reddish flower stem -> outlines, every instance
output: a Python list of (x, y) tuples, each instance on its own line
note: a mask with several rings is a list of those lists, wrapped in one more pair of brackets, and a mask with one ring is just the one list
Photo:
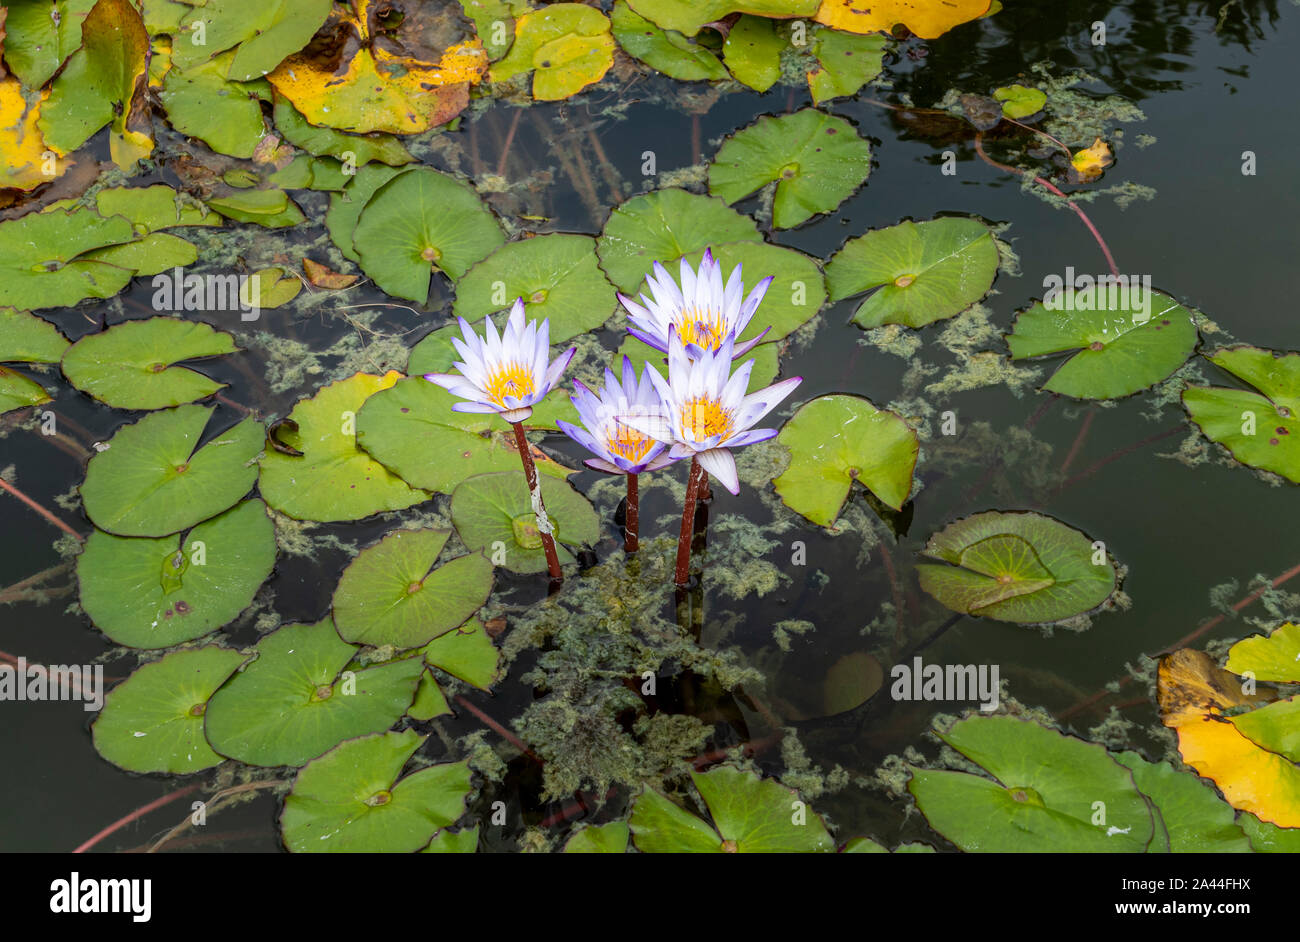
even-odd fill
[(680, 588), (686, 586), (689, 581), (689, 565), (694, 527), (697, 498), (702, 482), (708, 476), (699, 463), (698, 457), (693, 457), (689, 473), (680, 532), (675, 574), (675, 585)]
[(13, 485), (0, 478), (0, 488), (8, 492), (45, 518), (49, 522), (80, 541), (84, 541), (84, 537), (69, 525), (36, 501), (29, 497)]
[(625, 534), (625, 543), (624, 548), (626, 553), (636, 553), (639, 549), (639, 493), (638, 474), (630, 473), (626, 475), (627, 481), (627, 495), (626, 499), (624, 528)]
[(74, 849), (71, 853), (82, 853), (91, 848), (104, 839), (127, 825), (164, 805), (197, 791), (200, 786), (196, 783), (164, 795), (126, 815), (106, 827)]
[(513, 426), (516, 444), (521, 457), (532, 504), (536, 516), (539, 533), (543, 546), (550, 576), (553, 582), (558, 583), (563, 581), (563, 573), (561, 569), (549, 520), (546, 516), (540, 488), (536, 466), (531, 454), (530, 446), (520, 422), (513, 422)]

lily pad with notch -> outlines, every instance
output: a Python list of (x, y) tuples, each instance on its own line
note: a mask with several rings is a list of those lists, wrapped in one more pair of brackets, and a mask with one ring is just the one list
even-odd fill
[(387, 730), (407, 711), (424, 667), (423, 658), (412, 657), (359, 668), (352, 664), (358, 649), (340, 639), (331, 620), (327, 619), (311, 625), (291, 624), (263, 637), (255, 647), (257, 657), (213, 695), (206, 710), (205, 731), (209, 742), (217, 753), (256, 766), (301, 766), (347, 739)]
[(524, 14), (515, 21), (515, 39), (507, 55), (492, 66), (489, 74), (492, 82), (503, 82), (525, 72), (532, 72), (532, 97), (540, 101), (556, 101), (573, 96), (584, 88), (601, 80), (612, 65), (615, 46), (609, 19), (599, 10), (583, 4), (560, 2)]
[(626, 0), (617, 0), (611, 14), (613, 34), (623, 50), (657, 71), (681, 81), (721, 80), (728, 78), (728, 72), (713, 51), (676, 31), (662, 29), (633, 10)]
[(235, 620), (252, 602), (257, 591), (273, 570), (276, 553), (274, 529), (261, 500), (248, 500), (192, 528), (184, 538), (179, 535), (156, 538), (119, 537), (96, 529), (87, 540), (76, 566), (82, 608), (97, 628), (113, 641), (128, 647), (150, 649), (170, 647), (205, 635)]
[(952, 611), (1022, 624), (1053, 623), (1097, 609), (1113, 594), (1118, 579), (1114, 565), (1105, 551), (1080, 532), (1048, 516), (1030, 512), (987, 511), (958, 520), (930, 538), (922, 554), (949, 564), (923, 563), (916, 566), (922, 588)]
[[(495, 556), (494, 544), (500, 542), (504, 548), (504, 567), (518, 573), (543, 572), (547, 567), (542, 542), (523, 473), (516, 471), (477, 475), (462, 482), (452, 494), (451, 507), (452, 520), (462, 540), (471, 551), (484, 551)], [(553, 529), (557, 553), (562, 564), (572, 563), (574, 559), (568, 548), (594, 544), (600, 536), (600, 519), (589, 502), (565, 482), (541, 476), (539, 481), (546, 512)]]
[(882, 72), (884, 52), (890, 41), (883, 35), (856, 35), (818, 25), (811, 33), (811, 50), (819, 66), (807, 72), (806, 76), (814, 104), (819, 105), (834, 98), (856, 95), (860, 89)]
[(0, 222), (0, 306), (13, 306), (31, 309), (72, 306), (87, 298), (109, 298), (124, 289), (134, 275), (130, 269), (83, 257), (94, 250), (135, 241), (137, 235), (130, 221), (120, 215), (106, 218), (90, 209), (30, 213), (17, 219)]
[(991, 287), (998, 269), (999, 255), (992, 233), (980, 220), (964, 217), (948, 217), (917, 223), (910, 221), (871, 232), (847, 242), (826, 264), (826, 279), (832, 301), (838, 301), (866, 291), (873, 292), (859, 306), (852, 320), (865, 329), (893, 323), (915, 328), (959, 314), (984, 297)]
[(411, 730), (362, 737), (343, 743), (301, 769), (287, 798), (280, 820), (285, 845), (291, 852), (413, 852), (431, 843), (436, 835), (463, 815), (471, 786), (471, 772), (466, 762), (436, 764), (401, 777), (403, 768), (427, 738)]
[(358, 220), (367, 203), (376, 191), (404, 169), (380, 163), (371, 163), (360, 167), (342, 191), (331, 195), (329, 208), (325, 216), (325, 225), (334, 243), (349, 260), (361, 264), (353, 240), (353, 234)]
[(120, 429), (110, 441), (108, 449), (91, 457), (80, 490), (85, 511), (96, 527), (121, 536), (164, 536), (175, 533), (230, 508), (250, 490), (257, 475), (256, 457), (263, 447), (264, 427), (251, 416), (196, 448), (214, 409), (197, 405), (184, 405), (152, 414)]

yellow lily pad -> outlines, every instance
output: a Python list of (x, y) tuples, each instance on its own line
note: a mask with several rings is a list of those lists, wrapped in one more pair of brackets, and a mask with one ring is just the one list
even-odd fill
[(869, 5), (863, 4), (858, 0), (823, 0), (816, 16), (817, 21), (837, 29), (855, 33), (890, 32), (896, 24), (903, 24), (913, 33), (924, 39), (936, 39), (956, 26), (981, 17), (989, 11), (991, 0), (877, 0)]

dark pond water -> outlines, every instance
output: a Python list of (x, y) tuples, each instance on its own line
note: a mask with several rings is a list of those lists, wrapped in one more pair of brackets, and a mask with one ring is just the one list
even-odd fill
[[(1179, 405), (1145, 393), (1109, 406), (1082, 405), (1001, 383), (967, 391), (924, 392), (966, 364), (938, 341), (945, 323), (922, 330), (919, 360), (938, 368), (920, 387), (908, 387), (909, 359), (883, 349), (849, 323), (855, 301), (826, 307), (811, 341), (784, 356), (782, 374), (804, 376), (796, 401), (836, 391), (956, 412), (967, 446), (926, 444), (920, 471), (925, 484), (888, 559), (853, 534), (827, 535), (809, 525), (774, 536), (761, 555), (785, 579), (776, 591), (739, 600), (724, 595), (710, 569), (742, 560), (729, 519), (768, 523), (772, 510), (750, 492), (717, 494), (701, 591), (705, 639), (723, 636), (768, 670), (776, 690), (814, 690), (837, 657), (854, 650), (874, 651), (885, 664), (950, 624), (924, 651), (929, 662), (997, 664), (1014, 698), (1060, 714), (1249, 592), (1255, 576), (1273, 577), (1300, 562), (1300, 493), (1215, 458), (1193, 465), (1172, 457), (1193, 433)], [(1122, 207), (1102, 194), (1086, 208), (1125, 272), (1150, 275), (1155, 285), (1208, 315), (1223, 331), (1202, 346), (1234, 340), (1276, 349), (1296, 348), (1294, 305), (1300, 191), (1291, 172), (1300, 141), (1290, 102), (1300, 44), (1300, 9), (1288, 2), (1008, 3), (1002, 14), (922, 45), (891, 66), (896, 88), (869, 93), (885, 101), (932, 105), (950, 89), (981, 92), (1028, 74), (1037, 62), (1058, 78), (1080, 69), (1093, 76), (1075, 89), (1094, 99), (1118, 94), (1141, 110), (1146, 120), (1118, 122), (1124, 144), (1100, 188), (1130, 182), (1155, 191)], [(999, 334), (1052, 273), (1105, 271), (1099, 248), (1076, 216), (1022, 191), (1019, 180), (978, 160), (968, 132), (850, 98), (833, 105), (871, 140), (875, 165), (867, 185), (832, 215), (773, 239), (825, 260), (849, 237), (906, 219), (971, 213), (998, 225), (1018, 260), (1019, 277), (1002, 271), (985, 306)], [(961, 515), (993, 508), (1042, 510), (1101, 540), (1125, 568), (1129, 608), (1096, 616), (1088, 631), (1053, 633), (949, 614), (917, 589), (913, 561), (927, 536)], [(11, 850), (69, 850), (117, 818), (179, 787), (176, 781), (121, 773), (96, 755), (80, 704), (4, 704), (0, 717), (0, 847)], [(572, 148), (589, 120), (611, 164), (624, 179), (638, 180), (643, 150), (655, 149), (661, 172), (687, 166), (758, 115), (803, 107), (803, 93), (725, 95), (702, 114), (698, 129), (663, 97), (672, 83), (652, 84), (616, 118), (602, 114), (619, 96), (608, 88), (568, 105), (538, 106), (519, 125), (505, 169), (510, 177), (557, 165), (555, 148)], [(885, 756), (920, 746), (935, 707), (878, 700), (848, 716), (794, 725), (812, 765), (868, 778)], [(87, 663), (111, 650), (80, 614), (65, 612), (75, 588), (47, 602), (0, 606), (0, 650), (44, 663)], [(323, 549), (314, 558), (282, 557), (262, 602), (286, 622), (322, 617), (347, 553)], [(868, 833), (887, 843), (930, 834), (883, 793), (852, 784), (813, 801), (839, 825), (839, 838)], [(0, 467), (14, 465), (23, 490), (50, 508), (82, 479), (84, 463), (24, 431), (0, 440)], [(55, 529), (14, 500), (0, 500), (0, 587), (61, 564)], [(264, 795), (216, 815), (188, 848), (278, 850), (278, 798)], [(521, 828), (562, 811), (577, 821), (589, 813), (538, 799), (537, 772), (516, 758), (504, 783), (489, 786), (478, 807), (500, 798), (523, 812), (506, 827), (485, 828), (483, 849), (514, 850)], [(279, 416), (322, 381), (318, 374), (277, 392), (263, 352), (252, 346), (239, 365), (217, 364), (209, 371), (231, 385), (232, 398)], [(263, 329), (322, 351), (357, 330), (322, 304), (266, 313)], [(548, 216), (550, 228), (596, 234), (603, 222), (557, 168), (555, 182), (521, 211)], [(99, 408), (64, 385), (53, 405), (82, 444), (103, 440), (135, 416)], [(148, 308), (143, 284), (122, 300), (54, 315), (72, 339)], [(495, 169), (511, 110), (497, 106), (462, 124), (485, 167)], [(505, 723), (533, 700), (525, 655), (481, 707)], [(183, 818), (180, 801), (111, 836), (99, 849), (137, 849)], [(1135, 725), (1133, 741), (1158, 753), (1164, 745), (1142, 731), (1157, 720), (1144, 682), (1110, 698)], [(448, 318), (432, 301), (428, 315), (392, 306), (369, 326), (404, 333), (408, 345)], [(395, 524), (389, 519), (318, 530), (363, 547)], [(718, 723), (715, 743), (729, 747), (765, 725), (761, 716), (741, 705), (744, 722)], [(641, 508), (648, 530), (677, 512), (670, 492), (651, 487)], [(815, 624), (782, 654), (774, 643), (772, 627), (791, 619)], [(513, 605), (544, 594), (540, 580), (498, 580)], [(440, 725), (453, 738), (482, 728), (475, 716), (465, 711)], [(1085, 735), (1105, 717), (1096, 709), (1069, 712), (1066, 722)], [(572, 465), (583, 456), (558, 433), (542, 443)], [(1230, 617), (1205, 638), (1232, 638), (1257, 629)], [(768, 773), (786, 771), (780, 748), (764, 748), (757, 759)], [(105, 664), (110, 677), (130, 673), (135, 657), (115, 654)], [(899, 617), (880, 609), (895, 602), (887, 566), (897, 569)], [(1088, 41), (1095, 19), (1109, 27), (1105, 47)], [(945, 149), (958, 156), (955, 176), (939, 172)], [(795, 540), (806, 543), (807, 566), (790, 564)], [(1240, 173), (1245, 150), (1256, 154), (1257, 175)], [(595, 182), (601, 207), (613, 201), (603, 177)], [(318, 219), (324, 202), (308, 196), (303, 207)], [(598, 478), (585, 472), (572, 480), (585, 492)], [(245, 623), (231, 637), (249, 643), (256, 635)], [(60, 514), (88, 530), (78, 507)], [(240, 414), (223, 406), (221, 420), (231, 424)], [(240, 250), (256, 259), (255, 238)], [(360, 292), (353, 303), (383, 301)], [(445, 167), (445, 151), (426, 159)], [(1265, 617), (1258, 604), (1242, 615)]]

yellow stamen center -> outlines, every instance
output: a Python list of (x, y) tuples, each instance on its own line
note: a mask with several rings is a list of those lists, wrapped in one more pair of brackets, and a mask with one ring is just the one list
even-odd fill
[(734, 417), (731, 411), (716, 400), (705, 397), (697, 397), (682, 404), (680, 414), (683, 431), (695, 441), (699, 442), (716, 435), (725, 437), (729, 435), (734, 425)]
[(517, 361), (508, 361), (497, 366), (494, 372), (488, 376), (485, 386), (485, 391), (493, 402), (500, 406), (505, 406), (505, 396), (522, 398), (535, 392), (535, 381), (531, 368)]
[(647, 436), (615, 419), (607, 434), (607, 446), (612, 453), (616, 454), (634, 464), (640, 462), (653, 446), (654, 441)]
[(720, 312), (694, 307), (681, 310), (673, 323), (683, 344), (694, 344), (702, 349), (713, 350), (717, 348), (724, 336), (725, 322)]

